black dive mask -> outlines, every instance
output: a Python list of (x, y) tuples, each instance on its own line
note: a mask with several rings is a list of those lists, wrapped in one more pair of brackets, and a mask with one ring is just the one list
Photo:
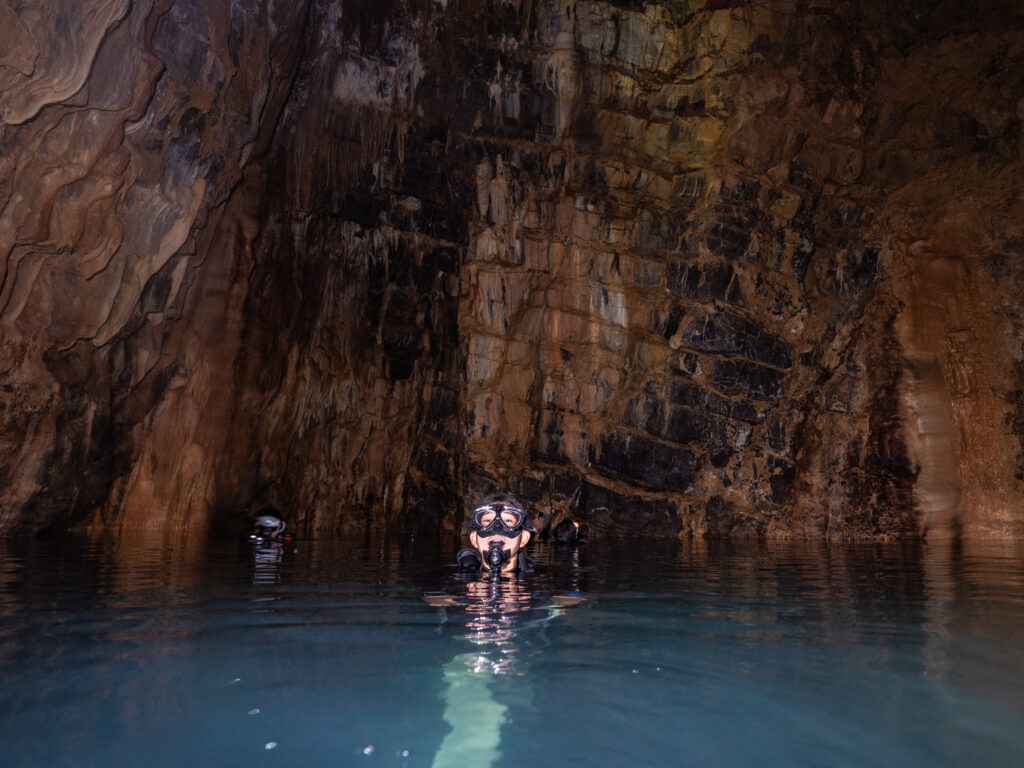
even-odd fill
[(483, 506), (473, 511), (468, 527), (482, 537), (498, 535), (509, 537), (515, 536), (524, 529), (526, 522), (526, 516), (524, 511), (513, 506), (500, 503)]

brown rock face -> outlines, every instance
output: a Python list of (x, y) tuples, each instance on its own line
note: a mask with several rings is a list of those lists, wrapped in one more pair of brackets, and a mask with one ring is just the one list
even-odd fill
[(276, 503), (300, 532), (453, 530), (467, 505), (492, 488), (510, 488), (536, 508), (542, 529), (571, 514), (597, 533), (874, 537), (1024, 534), (1024, 309), (1024, 139), (1024, 16), (1015, 3), (780, 2), (431, 2), (188, 0), (11, 3), (0, 4), (0, 351), (0, 531), (83, 524), (180, 536), (238, 518), (247, 506)]

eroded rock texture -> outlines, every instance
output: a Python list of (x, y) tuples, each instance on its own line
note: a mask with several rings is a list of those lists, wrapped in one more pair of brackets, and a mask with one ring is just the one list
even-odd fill
[(278, 504), (302, 531), (454, 529), (466, 504), (492, 488), (512, 488), (542, 513), (542, 527), (572, 514), (597, 531), (655, 534), (880, 536), (1024, 533), (1024, 370), (1022, 158), (1024, 18), (1016, 3), (799, 1), (773, 3), (364, 0), (187, 0), (0, 3), (0, 208), (1, 529), (69, 525), (194, 532), (256, 504)]

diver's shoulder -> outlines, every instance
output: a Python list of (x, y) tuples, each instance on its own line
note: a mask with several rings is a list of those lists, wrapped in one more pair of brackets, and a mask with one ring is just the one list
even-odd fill
[(478, 571), (482, 568), (483, 562), (482, 558), (479, 553), (475, 549), (467, 547), (460, 550), (456, 556), (457, 563), (460, 571)]

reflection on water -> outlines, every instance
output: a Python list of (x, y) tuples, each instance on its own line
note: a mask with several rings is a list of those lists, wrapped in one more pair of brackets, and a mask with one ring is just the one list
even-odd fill
[(466, 638), (480, 649), (473, 660), (467, 663), (474, 673), (489, 672), (493, 674), (507, 674), (513, 665), (517, 649), (514, 642), (517, 632), (517, 624), (522, 614), (529, 609), (530, 593), (516, 578), (503, 581), (474, 581), (466, 585)]
[(500, 757), (501, 728), (509, 708), (495, 699), (491, 677), (511, 673), (526, 675), (526, 669), (521, 665), (517, 668), (519, 622), (529, 610), (532, 597), (525, 584), (515, 577), (457, 583), (452, 592), (430, 593), (426, 597), (427, 602), (444, 610), (444, 623), (457, 630), (474, 648), (457, 654), (443, 668), (444, 687), (440, 696), (444, 706), (443, 718), (450, 730), (444, 738), (432, 764), (434, 768), (475, 765), (490, 766)]
[(270, 541), (254, 543), (250, 545), (252, 549), (253, 573), (252, 582), (256, 585), (264, 585), (280, 583), (281, 577), (281, 569), (285, 546), (283, 542)]
[[(433, 768), (474, 765), (483, 768), (493, 765), (501, 756), (501, 731), (508, 718), (509, 707), (498, 698), (515, 690), (518, 707), (529, 707), (532, 699), (528, 660), (524, 659), (523, 646), (528, 644), (524, 629), (534, 638), (541, 624), (559, 616), (568, 607), (579, 603), (585, 598), (576, 590), (553, 590), (551, 581), (543, 582), (530, 576), (495, 579), (483, 578), (457, 582), (447, 591), (426, 594), (427, 603), (443, 609), (445, 626), (456, 629), (473, 648), (455, 655), (443, 668), (444, 686), (441, 696), (444, 707), (443, 718), (450, 728), (434, 758)], [(497, 677), (509, 675), (522, 678), (514, 688), (504, 685), (499, 690)]]
[[(1009, 699), (1006, 703), (1020, 707), (1020, 690), (1006, 689), (1005, 680), (1024, 681), (1024, 541), (945, 542), (925, 551), (923, 571), (925, 575), (923, 627), (927, 638), (923, 655), (931, 679), (944, 682), (960, 690), (969, 690)], [(997, 660), (984, 658), (988, 638), (997, 639), (1010, 650)]]
[(138, 537), (113, 541), (0, 542), (0, 742), (7, 765), (231, 765), (262, 758), (300, 765), (381, 764), (416, 766), (476, 765), (643, 765), (1016, 766), (1024, 764), (1024, 543), (869, 545), (595, 541), (574, 550), (537, 547), (538, 574), (521, 580), (460, 582), (452, 574), (455, 546), (424, 542), (295, 542), (287, 549), (261, 553), (236, 541), (173, 544)]

